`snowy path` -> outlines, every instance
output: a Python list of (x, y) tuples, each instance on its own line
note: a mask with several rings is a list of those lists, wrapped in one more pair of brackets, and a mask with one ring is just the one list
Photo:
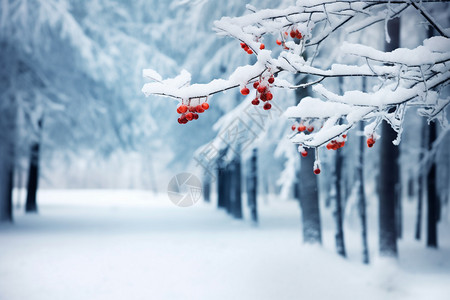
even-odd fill
[(324, 220), (325, 249), (302, 246), (298, 207), (295, 202), (272, 202), (261, 207), (261, 226), (254, 228), (246, 221), (234, 221), (211, 205), (199, 204), (190, 208), (177, 208), (163, 195), (156, 198), (142, 192), (112, 191), (45, 191), (40, 194), (40, 215), (26, 216), (17, 212), (15, 225), (0, 225), (0, 300), (31, 299), (450, 299), (450, 239), (446, 239), (439, 251), (424, 250), (421, 244), (405, 241), (401, 246), (402, 256), (397, 267), (380, 260), (369, 267), (359, 264), (359, 252), (358, 227), (348, 232), (347, 239), (351, 262), (339, 258), (334, 253), (331, 224)]

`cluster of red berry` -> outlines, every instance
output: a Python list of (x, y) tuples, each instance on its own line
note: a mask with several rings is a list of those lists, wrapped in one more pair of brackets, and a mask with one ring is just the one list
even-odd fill
[(252, 53), (253, 55), (253, 52), (246, 43), (241, 42), (240, 44), (242, 49), (246, 52), (251, 55)]
[(189, 121), (196, 120), (199, 118), (199, 113), (203, 113), (205, 111), (209, 108), (209, 104), (205, 102), (196, 106), (181, 104), (177, 109), (177, 113), (178, 113), (182, 115), (178, 118), (178, 123), (181, 124), (185, 124), (189, 122)]
[[(269, 102), (273, 99), (273, 94), (271, 93), (269, 88), (271, 84), (273, 84), (275, 80), (275, 79), (272, 73), (267, 79), (263, 75), (260, 79), (260, 80), (253, 83), (253, 87), (254, 87), (256, 91), (256, 95), (254, 99), (253, 99), (251, 103), (256, 106), (260, 104), (260, 100), (263, 102), (265, 102), (263, 106), (264, 111), (265, 110), (270, 110), (272, 106)], [(246, 87), (245, 87), (241, 89), (241, 93), (244, 95), (248, 95), (251, 91)]]
[[(240, 44), (242, 49), (250, 55), (253, 54), (253, 50), (251, 49), (250, 48), (246, 43), (242, 42)], [(265, 45), (262, 43), (261, 42), (259, 49), (261, 50), (265, 49)]]
[(367, 140), (367, 145), (369, 148), (373, 147), (374, 143), (375, 145), (375, 140), (374, 136), (370, 136)]
[(333, 140), (326, 145), (326, 148), (329, 150), (336, 150), (340, 148), (344, 147), (345, 143), (345, 140), (347, 136), (345, 133), (344, 135), (342, 135), (343, 140)]
[(285, 42), (286, 40), (289, 36), (294, 39), (295, 38), (301, 40), (303, 37), (302, 33), (297, 29), (298, 28), (292, 27), (290, 32), (286, 31), (285, 31), (283, 36), (282, 34), (282, 40), (278, 39), (277, 38), (276, 43), (279, 45), (283, 45), (283, 46), (285, 50), (289, 49), (290, 48), (286, 47)]
[(301, 132), (305, 131), (305, 130), (309, 132), (313, 132), (314, 131), (314, 127), (313, 125), (309, 125), (307, 128), (302, 122), (297, 128), (297, 125), (295, 124), (293, 124), (291, 128), (293, 130), (291, 131), (296, 131)]

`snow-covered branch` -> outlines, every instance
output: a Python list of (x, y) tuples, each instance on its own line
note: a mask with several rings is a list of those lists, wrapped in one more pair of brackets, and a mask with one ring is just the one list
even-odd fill
[[(224, 17), (213, 24), (219, 35), (229, 36), (239, 41), (241, 50), (256, 57), (256, 63), (237, 68), (227, 79), (215, 79), (205, 84), (191, 84), (191, 75), (184, 70), (175, 78), (163, 80), (154, 70), (144, 70), (144, 76), (154, 81), (144, 85), (142, 90), (145, 95), (161, 95), (177, 99), (181, 102), (178, 111), (181, 115), (178, 122), (185, 123), (204, 110), (198, 106), (214, 94), (238, 87), (243, 95), (249, 95), (253, 86), (255, 96), (252, 104), (258, 106), (262, 101), (264, 110), (270, 110), (273, 96), (271, 92), (273, 88), (295, 89), (313, 86), (313, 90), (326, 100), (307, 97), (296, 106), (288, 109), (284, 115), (295, 120), (291, 140), (300, 146), (301, 151), (306, 147), (318, 147), (326, 145), (330, 150), (344, 146), (347, 132), (353, 125), (362, 120), (375, 119), (365, 128), (370, 148), (378, 137), (376, 130), (383, 118), (400, 134), (406, 109), (411, 106), (422, 106), (430, 119), (436, 117), (448, 103), (448, 98), (441, 99), (439, 88), (447, 85), (450, 78), (450, 41), (447, 36), (448, 30), (442, 28), (424, 8), (424, 4), (437, 1), (389, 0), (305, 0), (297, 1), (297, 5), (282, 9), (270, 9), (258, 10), (248, 5), (249, 14), (234, 18)], [(424, 41), (422, 46), (412, 49), (398, 49), (387, 53), (365, 45), (345, 43), (339, 48), (341, 58), (355, 56), (363, 64), (334, 64), (326, 68), (314, 64), (314, 60), (321, 44), (340, 28), (345, 28), (346, 32), (354, 32), (366, 29), (374, 24), (397, 17), (411, 6), (441, 35)], [(377, 77), (381, 83), (373, 92), (349, 91), (339, 95), (328, 89), (326, 79), (338, 77)], [(296, 84), (277, 76), (284, 72), (309, 78), (306, 83)], [(306, 48), (315, 45), (315, 52), (309, 59), (305, 59)], [(274, 45), (265, 43), (267, 35), (276, 37)]]

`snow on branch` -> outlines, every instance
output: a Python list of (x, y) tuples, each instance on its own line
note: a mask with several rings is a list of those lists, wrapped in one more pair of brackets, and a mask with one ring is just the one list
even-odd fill
[[(297, 5), (281, 9), (269, 9), (257, 10), (253, 7), (247, 6), (250, 13), (239, 17), (224, 17), (214, 23), (216, 33), (239, 40), (242, 51), (257, 58), (255, 64), (238, 67), (227, 79), (215, 79), (205, 84), (191, 84), (191, 76), (185, 69), (175, 78), (163, 80), (154, 70), (144, 70), (144, 76), (153, 81), (144, 85), (142, 90), (145, 95), (159, 95), (174, 98), (181, 102), (176, 111), (181, 115), (177, 121), (183, 124), (194, 119), (205, 110), (201, 107), (214, 94), (238, 87), (243, 95), (247, 96), (254, 89), (253, 105), (258, 106), (262, 104), (263, 110), (271, 110), (272, 88), (296, 89), (309, 86), (325, 100), (308, 97), (286, 111), (286, 116), (295, 120), (291, 141), (299, 145), (299, 150), (304, 151), (304, 147), (316, 148), (326, 145), (328, 149), (338, 149), (345, 144), (347, 131), (360, 120), (374, 120), (365, 130), (370, 148), (378, 137), (376, 130), (382, 119), (387, 121), (399, 134), (394, 143), (399, 143), (405, 111), (408, 107), (419, 106), (423, 108), (422, 113), (432, 119), (441, 114), (448, 103), (448, 98), (442, 99), (440, 92), (450, 79), (450, 41), (444, 30), (423, 7), (423, 3), (440, 2), (436, 0), (300, 0)], [(343, 43), (339, 50), (341, 56), (357, 56), (363, 64), (333, 64), (327, 69), (314, 65), (314, 60), (321, 44), (340, 28), (350, 32), (362, 30), (376, 23), (397, 17), (409, 7), (413, 7), (441, 36), (431, 38), (415, 49), (398, 49), (388, 53), (360, 44)], [(338, 77), (377, 77), (381, 83), (373, 92), (351, 91), (338, 95), (327, 89), (326, 79)], [(277, 76), (283, 72), (300, 75), (295, 78), (309, 77), (307, 83), (295, 84)], [(276, 37), (276, 45), (264, 44), (266, 35)], [(314, 45), (315, 53), (305, 60), (305, 50)]]

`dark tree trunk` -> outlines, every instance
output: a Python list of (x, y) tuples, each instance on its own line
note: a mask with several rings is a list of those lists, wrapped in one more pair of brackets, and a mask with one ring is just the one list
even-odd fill
[(423, 201), (423, 186), (424, 182), (423, 177), (420, 173), (418, 176), (418, 187), (417, 208), (416, 224), (415, 229), (415, 239), (420, 241), (421, 237), (421, 225), (422, 221)]
[[(419, 170), (419, 174), (417, 176), (418, 193), (417, 198), (417, 213), (416, 217), (415, 236), (416, 241), (421, 239), (421, 226), (422, 222), (423, 202), (424, 190), (423, 188), (425, 181), (422, 171)], [(427, 146), (428, 134), (428, 126), (424, 119), (422, 122), (422, 132), (421, 149), (419, 157), (419, 162), (422, 162), (424, 156), (424, 152)]]
[[(299, 200), (302, 216), (303, 238), (303, 242), (311, 244), (322, 244), (320, 213), (317, 177), (313, 172), (315, 158), (313, 151), (311, 151), (307, 156), (303, 158), (299, 155), (300, 163), (298, 190)], [(296, 97), (299, 102), (305, 97), (311, 94), (310, 88), (296, 89)], [(305, 76), (300, 83), (308, 81)]]
[[(438, 220), (439, 201), (437, 192), (436, 187), (436, 164), (434, 159), (431, 159), (431, 165), (427, 175), (427, 202), (428, 206), (427, 219), (427, 247), (438, 248), (437, 226)], [(429, 126), (429, 150), (431, 150), (433, 143), (436, 139), (437, 133), (436, 122), (431, 122)]]
[(258, 223), (257, 202), (257, 149), (253, 149), (252, 155), (250, 161), (250, 168), (249, 177), (247, 183), (247, 193), (248, 205), (250, 209), (251, 218), (254, 223)]
[[(439, 197), (437, 193), (437, 171), (435, 159), (431, 158), (430, 164), (431, 164), (427, 174), (427, 202), (428, 206), (427, 219), (427, 247), (438, 248), (437, 224), (439, 220), (439, 214), (440, 206)], [(431, 150), (435, 141), (437, 137), (437, 129), (436, 122), (434, 121), (429, 124), (428, 149)], [(432, 26), (428, 26), (428, 37), (432, 37), (434, 35), (434, 31)]]
[[(363, 263), (368, 264), (369, 262), (369, 252), (367, 238), (367, 225), (366, 204), (366, 200), (364, 188), (364, 156), (365, 140), (363, 135), (359, 139), (359, 144), (358, 161), (356, 173), (357, 173), (358, 181), (357, 180), (358, 188), (357, 192), (358, 198), (358, 210), (361, 223), (362, 250), (362, 257)], [(359, 128), (362, 133), (364, 130), (364, 123), (360, 121)]]
[[(379, 248), (381, 256), (387, 256), (396, 257), (398, 252), (397, 247), (397, 219), (396, 202), (399, 201), (398, 189), (399, 179), (399, 168), (398, 164), (399, 150), (397, 146), (393, 145), (392, 141), (396, 139), (397, 134), (386, 121), (381, 124), (381, 149), (379, 189)], [(388, 32), (392, 42), (385, 44), (385, 51), (391, 51), (399, 47), (400, 35), (400, 19), (396, 18), (388, 21)]]
[[(346, 253), (344, 236), (343, 221), (342, 196), (343, 192), (341, 187), (343, 182), (342, 169), (344, 157), (343, 157), (341, 149), (336, 151), (335, 158), (335, 170), (333, 178), (334, 178), (335, 194), (335, 206), (334, 215), (336, 227), (335, 238), (336, 247), (337, 253), (343, 257), (346, 257)], [(344, 82), (342, 76), (339, 79), (339, 85), (340, 93), (343, 94), (343, 86)]]
[(203, 197), (205, 202), (210, 202), (211, 184), (211, 180), (209, 175), (205, 175), (203, 179)]
[(224, 160), (224, 157), (226, 153), (226, 150), (222, 150), (219, 154), (219, 157), (217, 161), (217, 194), (218, 200), (217, 202), (218, 208), (226, 208), (226, 168)]
[(318, 193), (317, 182), (317, 175), (314, 175), (313, 170), (315, 157), (310, 154), (303, 158), (301, 162), (299, 187), (300, 191), (300, 205), (302, 212), (303, 236), (303, 241), (306, 243), (317, 243), (321, 244), (322, 240), (321, 233), (321, 228)]
[(218, 169), (218, 174), (217, 179), (218, 177), (217, 185), (218, 201), (217, 206), (218, 204), (218, 208), (224, 208), (225, 206), (225, 200), (224, 196), (225, 196), (224, 192), (225, 182), (225, 168), (221, 166), (219, 166)]
[(335, 177), (335, 187), (336, 191), (335, 202), (335, 209), (334, 214), (336, 226), (335, 240), (336, 244), (336, 249), (338, 254), (346, 258), (346, 251), (345, 246), (343, 225), (342, 200), (341, 182), (342, 178), (342, 162), (343, 158), (342, 156), (341, 149), (338, 149), (336, 152)]
[(234, 218), (238, 219), (242, 219), (242, 201), (241, 197), (242, 193), (241, 170), (241, 159), (238, 153), (232, 161), (232, 171), (230, 175), (231, 188), (230, 193), (231, 213)]
[(231, 170), (231, 166), (228, 162), (228, 164), (225, 168), (225, 173), (224, 192), (223, 190), (224, 196), (224, 202), (225, 208), (228, 214), (232, 213), (231, 212), (231, 203), (230, 199), (231, 193), (232, 183), (231, 176), (232, 172)]
[(4, 113), (0, 118), (0, 222), (13, 222), (13, 200), (12, 196), (14, 181), (14, 162), (15, 158), (14, 151), (15, 127), (16, 118), (15, 105), (12, 103), (7, 103), (8, 98), (2, 98), (1, 101), (5, 101), (3, 104), (7, 106), (3, 113)]
[(4, 145), (0, 145), (0, 222), (12, 222), (13, 220), (12, 202), (13, 174), (13, 165), (9, 157), (9, 153), (3, 151), (8, 149), (3, 148), (3, 146), (8, 146), (6, 142)]
[(40, 146), (37, 142), (32, 144), (30, 151), (30, 162), (28, 179), (27, 190), (27, 195), (26, 200), (25, 211), (31, 213), (37, 212), (37, 205), (36, 196), (38, 187), (39, 169), (39, 164)]
[[(357, 184), (358, 210), (361, 223), (362, 252), (362, 260), (364, 264), (369, 264), (369, 251), (367, 237), (368, 232), (367, 227), (366, 201), (364, 186), (365, 182), (364, 177), (364, 159), (365, 139), (362, 135), (359, 137), (359, 141), (358, 162), (356, 168)], [(365, 93), (367, 90), (366, 83), (366, 78), (363, 78), (362, 89)], [(360, 121), (359, 124), (359, 130), (364, 133), (364, 122)]]

